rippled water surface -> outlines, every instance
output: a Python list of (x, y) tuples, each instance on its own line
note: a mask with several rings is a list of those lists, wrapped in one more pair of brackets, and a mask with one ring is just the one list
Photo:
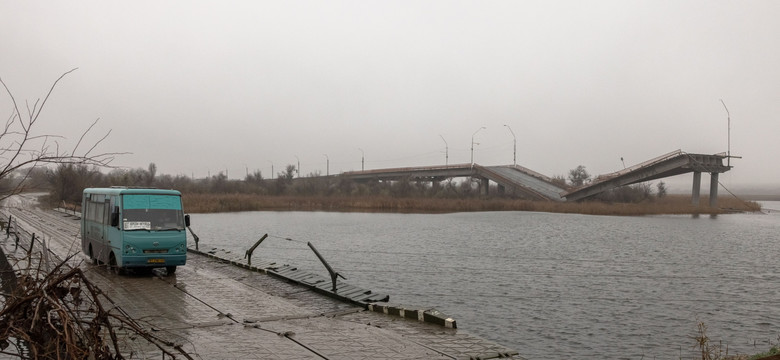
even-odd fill
[[(459, 328), (514, 348), (529, 359), (585, 358), (666, 359), (695, 359), (694, 342), (697, 320), (706, 323), (709, 336), (716, 342), (722, 339), (730, 354), (766, 352), (768, 342), (777, 343), (780, 334), (779, 267), (780, 213), (720, 215), (716, 218), (683, 216), (618, 217), (522, 212), (495, 212), (440, 214), (393, 214), (301, 212), (246, 212), (242, 213), (193, 215), (193, 228), (201, 239), (201, 249), (216, 247), (242, 253), (265, 233), (270, 235), (255, 252), (253, 258), (292, 264), (327, 276), (327, 272), (305, 243), (310, 241), (349, 283), (391, 295), (392, 303), (433, 307), (457, 319)], [(766, 207), (780, 209), (780, 203), (768, 203)]]

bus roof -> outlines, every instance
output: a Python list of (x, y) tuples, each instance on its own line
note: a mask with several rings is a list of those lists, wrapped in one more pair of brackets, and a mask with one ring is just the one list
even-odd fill
[(181, 195), (180, 191), (169, 189), (170, 190), (163, 189), (149, 188), (127, 187), (119, 187), (116, 186), (108, 188), (88, 188), (84, 189), (83, 194), (100, 194), (111, 195), (134, 194), (161, 195)]

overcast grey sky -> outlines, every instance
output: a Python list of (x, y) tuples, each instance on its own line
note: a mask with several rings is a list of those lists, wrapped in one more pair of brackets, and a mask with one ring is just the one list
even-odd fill
[[(51, 84), (62, 72), (79, 67), (58, 85), (40, 121), (38, 132), (65, 135), (62, 146), (72, 146), (93, 120), (100, 118), (93, 141), (108, 130), (114, 131), (100, 151), (133, 153), (119, 157), (114, 165), (145, 168), (154, 161), (160, 173), (201, 177), (227, 170), (231, 178), (243, 178), (246, 171), (261, 170), (265, 178), (300, 159), (302, 173), (325, 172), (326, 156), (330, 159), (330, 173), (360, 169), (363, 152), (367, 169), (444, 164), (445, 143), (449, 145), (449, 163), (469, 163), (474, 135), (474, 162), (488, 166), (513, 163), (513, 137), (507, 124), (517, 136), (517, 163), (547, 175), (563, 175), (581, 163), (593, 174), (608, 173), (638, 163), (674, 150), (709, 154), (727, 151), (727, 115), (719, 99), (724, 100), (731, 113), (731, 151), (744, 158), (732, 160), (733, 170), (720, 176), (724, 185), (763, 184), (780, 188), (780, 168), (777, 159), (780, 142), (780, 1), (146, 1), (1, 1), (0, 9), (0, 75), (19, 100), (43, 97)], [(8, 96), (1, 96), (0, 109), (10, 116)]]

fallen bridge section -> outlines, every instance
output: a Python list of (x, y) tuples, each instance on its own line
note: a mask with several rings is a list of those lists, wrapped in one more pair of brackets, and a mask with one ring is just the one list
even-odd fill
[(669, 177), (692, 172), (694, 176), (692, 193), (694, 206), (699, 204), (701, 173), (706, 172), (711, 174), (710, 199), (710, 206), (717, 206), (718, 175), (731, 169), (731, 167), (722, 163), (728, 157), (725, 153), (712, 155), (688, 153), (677, 150), (617, 172), (598, 176), (595, 180), (590, 183), (562, 194), (567, 201), (578, 201), (618, 187)]
[(497, 183), (501, 192), (509, 191), (517, 194), (521, 194), (536, 200), (557, 201), (564, 201), (560, 194), (565, 189), (548, 177), (523, 167), (515, 165), (511, 166), (494, 166), (486, 167), (475, 165), (476, 175)]

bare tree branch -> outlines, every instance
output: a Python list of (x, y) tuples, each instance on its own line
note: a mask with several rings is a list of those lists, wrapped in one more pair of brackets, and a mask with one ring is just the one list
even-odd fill
[[(98, 140), (92, 144), (86, 152), (80, 154), (78, 150), (100, 119), (95, 120), (80, 136), (76, 144), (71, 151), (62, 151), (57, 140), (63, 137), (49, 134), (38, 135), (34, 134), (33, 130), (47, 102), (60, 81), (67, 75), (78, 69), (74, 68), (62, 74), (55, 80), (42, 100), (38, 99), (31, 105), (26, 102), (27, 114), (23, 117), (16, 98), (6, 83), (0, 77), (0, 82), (11, 100), (12, 110), (0, 135), (0, 181), (7, 180), (16, 172), (22, 169), (26, 169), (22, 177), (22, 181), (28, 178), (31, 171), (38, 166), (50, 164), (72, 164), (101, 167), (110, 167), (110, 163), (118, 156), (126, 153), (111, 152), (105, 153), (93, 153), (98, 146), (111, 134), (110, 130)], [(21, 191), (22, 182), (18, 182), (11, 190), (0, 189), (0, 199)]]
[[(44, 98), (39, 109), (36, 114), (34, 107), (33, 112), (29, 125), (33, 125), (42, 111), (44, 106), (48, 99), (60, 80), (64, 78), (65, 76), (78, 69), (79, 68), (74, 68), (62, 74), (58, 79), (54, 81), (47, 94)], [(36, 103), (37, 106), (37, 100)]]
[[(83, 132), (76, 145), (75, 145), (71, 154), (71, 156), (74, 156), (77, 149), (85, 137), (97, 123), (100, 119), (98, 118), (91, 124), (85, 132)], [(86, 152), (89, 153), (89, 152), (90, 151)]]

